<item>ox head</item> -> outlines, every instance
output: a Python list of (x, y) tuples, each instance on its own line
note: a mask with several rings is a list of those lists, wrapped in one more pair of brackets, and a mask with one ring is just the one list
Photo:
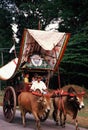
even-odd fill
[(84, 107), (83, 97), (85, 93), (86, 92), (80, 92), (82, 93), (77, 93), (76, 95), (77, 101), (79, 105), (79, 109), (85, 108)]
[(49, 93), (45, 94), (39, 93), (34, 91), (34, 92), (31, 93), (35, 95), (38, 97), (39, 97), (37, 101), (38, 103), (39, 109), (43, 111), (44, 110), (46, 112), (50, 111), (51, 106), (51, 102), (50, 98), (52, 97), (52, 94)]
[(48, 118), (51, 107), (51, 103), (50, 96), (49, 94), (39, 94), (38, 96), (38, 92), (37, 95), (38, 97), (39, 95), (38, 101), (37, 99), (39, 113), (38, 114), (39, 119), (42, 121), (44, 121)]
[(39, 103), (39, 109), (43, 111), (43, 109), (46, 113), (50, 111), (50, 105), (51, 107), (50, 101), (50, 97), (45, 95), (42, 95), (38, 100), (37, 102)]
[(83, 95), (84, 97), (85, 92), (77, 93), (72, 87), (68, 89), (68, 93), (69, 93), (68, 97), (68, 101), (72, 102), (79, 110), (83, 108), (84, 108)]

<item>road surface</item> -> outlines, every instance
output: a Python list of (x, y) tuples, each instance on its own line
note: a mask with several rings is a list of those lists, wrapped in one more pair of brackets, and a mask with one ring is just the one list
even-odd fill
[[(6, 122), (4, 119), (2, 107), (0, 107), (0, 130), (35, 130), (36, 125), (35, 127), (35, 121), (32, 115), (27, 114), (26, 119), (26, 127), (23, 127), (22, 122), (20, 115), (20, 113), (17, 109), (16, 112), (15, 117), (13, 122), (11, 123)], [(47, 119), (45, 122), (41, 122), (41, 124), (42, 130), (75, 130), (75, 126), (67, 124), (66, 123), (66, 127), (64, 128), (63, 128), (60, 126), (56, 126), (54, 121), (52, 120)], [(82, 128), (79, 129), (82, 130), (88, 130), (88, 129)]]

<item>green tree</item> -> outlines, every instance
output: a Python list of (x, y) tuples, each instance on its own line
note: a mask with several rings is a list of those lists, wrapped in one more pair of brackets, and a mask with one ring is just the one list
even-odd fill
[(67, 3), (63, 0), (60, 5), (62, 10), (61, 14), (62, 20), (60, 24), (59, 31), (64, 31), (69, 32), (71, 33), (71, 37), (66, 50), (65, 54), (61, 63), (61, 80), (62, 84), (73, 83), (81, 85), (85, 85), (83, 86), (87, 87), (88, 73), (88, 55), (87, 57), (88, 51), (88, 46), (87, 48), (88, 40), (88, 18), (87, 14), (88, 10), (87, 6), (88, 2), (87, 0), (80, 0), (76, 1), (72, 0), (73, 1), (68, 1)]
[[(12, 45), (12, 41), (13, 43), (12, 39), (12, 35), (13, 35), (11, 27), (11, 16), (9, 12), (4, 9), (0, 8), (0, 52), (3, 52), (4, 60), (4, 65), (6, 63), (9, 57), (6, 56), (9, 55), (9, 49)], [(1, 61), (0, 64), (1, 66)]]
[(63, 58), (63, 59), (61, 63), (61, 74), (64, 80), (63, 79), (64, 83), (74, 83), (76, 84), (83, 85), (86, 87), (87, 87), (88, 73), (88, 47), (87, 48), (88, 40), (88, 23), (86, 22), (83, 28), (76, 34), (71, 37), (73, 38), (71, 38), (66, 50), (65, 55)]
[[(18, 29), (17, 36), (21, 39), (24, 28), (38, 29), (38, 22), (40, 21), (42, 25), (42, 29), (43, 29), (53, 20), (58, 20), (58, 18), (60, 19), (58, 29), (58, 31), (63, 32), (67, 32), (71, 33), (71, 37), (68, 44), (66, 51), (60, 65), (61, 80), (61, 84), (63, 85), (69, 83), (73, 83), (87, 86), (88, 72), (88, 55), (87, 57), (88, 51), (88, 46), (87, 48), (88, 40), (88, 14), (87, 16), (88, 10), (87, 6), (88, 4), (88, 0), (76, 0), (78, 1), (72, 0), (67, 0), (69, 1), (61, 0), (14, 0), (2, 0), (0, 3), (4, 8), (4, 10), (2, 10), (1, 5), (0, 8), (2, 11), (0, 11), (0, 17), (3, 17), (3, 19), (0, 19), (0, 22), (2, 27), (0, 27), (0, 38), (2, 45), (0, 43), (0, 47), (2, 47), (4, 44), (6, 47), (8, 42), (8, 46), (11, 46), (12, 40), (12, 34), (11, 23), (15, 23), (18, 25)], [(10, 4), (14, 5), (14, 8), (7, 8), (6, 4), (6, 2), (8, 6)], [(12, 22), (12, 18), (14, 17), (14, 19)], [(3, 33), (5, 37), (3, 39)], [(4, 12), (5, 9), (5, 14)]]

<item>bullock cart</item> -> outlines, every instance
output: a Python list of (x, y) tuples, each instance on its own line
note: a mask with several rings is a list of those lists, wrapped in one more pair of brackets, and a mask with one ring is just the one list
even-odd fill
[(24, 91), (24, 85), (25, 87), (23, 80), (22, 80), (24, 72), (29, 74), (30, 76), (30, 83), (31, 81), (31, 80), (34, 75), (35, 74), (42, 75), (40, 76), (45, 77), (45, 79), (47, 87), (49, 87), (50, 76), (51, 77), (57, 70), (58, 72), (58, 67), (59, 65), (67, 45), (70, 35), (71, 34), (58, 32), (45, 31), (28, 29), (24, 29), (24, 31), (22, 37), (20, 49), (19, 54), (17, 57), (1, 68), (0, 69), (0, 78), (1, 80), (5, 80), (7, 83), (6, 88), (4, 93), (3, 104), (3, 113), (6, 121), (8, 122), (12, 122), (12, 119), (13, 121), (15, 115), (16, 109), (18, 105), (17, 99), (19, 94), (23, 91)]

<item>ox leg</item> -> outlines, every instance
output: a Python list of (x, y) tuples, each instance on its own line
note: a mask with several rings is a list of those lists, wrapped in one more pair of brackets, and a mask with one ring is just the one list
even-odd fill
[(76, 130), (80, 130), (78, 126), (78, 120), (76, 118), (75, 121)]
[(60, 111), (56, 110), (56, 124), (58, 127), (59, 123), (59, 112)]
[(36, 122), (36, 126), (38, 130), (42, 130), (40, 125), (40, 121), (38, 117), (37, 113), (33, 112), (33, 114), (35, 118)]
[(38, 120), (40, 119), (36, 120), (36, 125), (38, 129), (38, 130), (42, 130), (40, 124), (40, 120)]
[(62, 126), (62, 111), (60, 111), (60, 126)]
[(24, 128), (26, 125), (25, 120), (25, 116), (26, 114), (24, 110), (22, 112), (21, 110), (22, 121)]
[(56, 125), (59, 125), (59, 113), (58, 109), (55, 109), (53, 112), (53, 118), (56, 123)]
[(65, 127), (66, 121), (66, 115), (64, 115), (64, 119), (62, 127)]
[[(63, 127), (65, 127), (66, 119), (66, 113), (65, 115), (61, 109), (60, 114), (60, 125)], [(62, 116), (63, 114), (63, 118), (62, 120)]]

